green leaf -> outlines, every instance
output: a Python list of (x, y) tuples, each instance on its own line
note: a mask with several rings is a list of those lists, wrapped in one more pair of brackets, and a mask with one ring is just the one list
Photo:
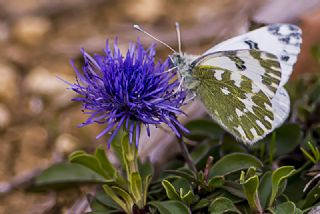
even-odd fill
[(103, 183), (107, 182), (107, 180), (99, 174), (92, 170), (82, 165), (74, 163), (62, 163), (60, 164), (54, 165), (45, 170), (36, 178), (35, 185), (38, 186), (53, 185), (71, 183)]
[(204, 158), (206, 157), (210, 149), (210, 145), (207, 143), (202, 143), (196, 147), (191, 153), (191, 156), (194, 163), (197, 164)]
[(294, 203), (289, 201), (282, 203), (278, 205), (275, 209), (271, 209), (271, 211), (275, 214), (295, 214), (296, 207)]
[(292, 175), (295, 171), (295, 170), (293, 166), (284, 166), (275, 170), (272, 174), (272, 189), (271, 196), (269, 202), (269, 207), (271, 207), (278, 193), (281, 182), (285, 179)]
[(111, 143), (111, 147), (113, 150), (116, 156), (120, 163), (122, 169), (126, 169), (126, 168), (123, 157), (121, 143), (126, 132), (121, 128), (118, 132), (114, 138)]
[(121, 142), (121, 150), (120, 150), (122, 155), (121, 158), (124, 164), (123, 169), (125, 169), (127, 176), (128, 177), (129, 177), (130, 171), (130, 164), (134, 159), (134, 154), (132, 152), (131, 147), (129, 143), (129, 134), (125, 132), (122, 137)]
[(206, 198), (201, 198), (203, 199), (199, 199), (201, 200), (193, 206), (193, 211), (200, 209), (201, 209), (208, 206), (210, 204), (210, 200), (209, 200)]
[(190, 191), (184, 194), (183, 191), (183, 189), (180, 189), (180, 197), (182, 201), (189, 205), (193, 203), (194, 199), (194, 195), (193, 191), (189, 190)]
[(193, 189), (189, 181), (184, 178), (179, 178), (175, 179), (172, 183), (172, 184), (176, 190), (180, 190), (181, 189), (183, 190), (182, 194), (185, 194), (191, 190), (193, 190)]
[[(252, 210), (257, 211), (261, 213), (262, 211), (261, 205), (259, 200), (258, 195), (259, 179), (257, 175), (254, 175), (250, 177), (247, 179), (245, 179), (245, 173), (246, 172), (242, 171), (240, 179), (240, 182), (243, 186), (244, 193)], [(251, 171), (247, 170), (250, 172), (247, 174), (251, 174)]]
[(142, 206), (143, 204), (143, 200), (142, 202), (143, 197), (142, 182), (141, 178), (139, 173), (135, 172), (136, 173), (132, 173), (131, 172), (129, 181), (130, 185), (130, 191), (133, 197), (134, 197), (134, 201), (137, 202), (138, 206), (140, 204)]
[(232, 201), (227, 198), (223, 197), (219, 197), (214, 200), (213, 200), (208, 209), (210, 213), (211, 214), (215, 214), (232, 213), (237, 213), (241, 214), (240, 212), (233, 203)]
[(117, 171), (110, 162), (108, 158), (106, 157), (105, 150), (102, 148), (97, 148), (95, 154), (96, 157), (101, 166), (102, 169), (107, 173), (109, 177), (113, 178), (117, 176)]
[(143, 204), (145, 205), (147, 202), (148, 191), (150, 183), (151, 183), (152, 177), (150, 174), (149, 176), (146, 176), (145, 179), (144, 177), (142, 182), (143, 188)]
[(296, 207), (295, 212), (294, 214), (303, 214), (303, 211), (301, 209), (297, 208)]
[[(218, 190), (220, 191), (215, 191), (215, 194), (211, 194), (213, 195), (212, 198), (210, 194), (210, 198), (213, 199), (219, 196), (219, 197), (223, 197), (227, 198), (233, 202), (235, 204), (243, 202), (245, 200), (246, 200), (244, 193), (242, 192), (241, 191), (242, 197), (239, 197), (227, 191), (222, 191)], [(239, 183), (239, 187), (241, 188), (241, 186)], [(242, 191), (242, 189), (240, 190)]]
[(240, 153), (246, 153), (247, 150), (246, 149), (243, 144), (239, 143), (233, 136), (229, 135), (224, 135), (223, 138), (223, 143), (220, 147), (222, 152), (225, 154), (229, 154), (237, 152)]
[(245, 179), (246, 180), (256, 175), (256, 168), (254, 167), (250, 167), (245, 174), (244, 180)]
[(308, 142), (309, 149), (310, 149), (312, 153), (307, 152), (303, 147), (300, 147), (300, 149), (303, 153), (313, 164), (317, 164), (318, 161), (319, 163), (320, 157), (319, 149), (316, 147), (310, 142)]
[(131, 197), (127, 198), (127, 193), (122, 193), (126, 191), (122, 190), (120, 191), (121, 193), (120, 192), (121, 199), (118, 195), (120, 187), (117, 191), (115, 191), (107, 185), (103, 185), (103, 188), (107, 195), (112, 198), (112, 200), (118, 204), (125, 212), (130, 213), (133, 205), (133, 201), (129, 199)]
[(209, 181), (208, 184), (209, 188), (213, 190), (213, 189), (222, 187), (223, 186), (225, 181), (224, 176), (214, 176), (216, 177), (212, 177)]
[(71, 163), (75, 163), (80, 164), (86, 167), (91, 169), (101, 175), (107, 179), (112, 179), (112, 177), (105, 172), (107, 171), (104, 171), (96, 157), (92, 155), (84, 153), (74, 153), (70, 155), (69, 160)]
[(263, 167), (263, 163), (255, 157), (251, 155), (242, 153), (232, 153), (234, 154), (230, 154), (223, 157), (218, 161), (214, 164), (210, 171), (210, 178), (216, 176), (224, 176), (234, 172), (250, 168), (251, 167), (261, 168)]
[(309, 192), (308, 193), (304, 201), (303, 207), (301, 208), (305, 209), (310, 207), (315, 203), (319, 201), (320, 197), (320, 186), (318, 185), (317, 185)]
[(260, 184), (259, 187), (259, 197), (262, 208), (264, 208), (264, 210), (267, 206), (269, 198), (271, 194), (272, 184), (272, 175), (271, 171), (269, 171), (265, 173), (264, 174), (261, 178)]
[(105, 206), (93, 197), (94, 196), (88, 195), (87, 198), (90, 204), (90, 207), (93, 212), (97, 211), (98, 212), (106, 212), (110, 211), (110, 208)]
[(117, 210), (121, 209), (118, 204), (114, 201), (113, 201), (111, 197), (107, 195), (105, 191), (101, 190), (98, 190), (95, 195), (94, 198), (102, 204), (107, 207), (109, 207), (115, 210)]
[[(90, 207), (93, 213), (113, 213), (121, 211), (119, 209), (115, 209), (102, 203), (95, 197), (91, 195), (88, 195), (87, 198), (90, 204)], [(108, 201), (112, 202), (114, 201), (110, 200)]]
[(301, 173), (305, 167), (303, 166), (298, 169), (297, 170), (294, 175), (290, 176), (285, 183), (286, 183), (285, 189), (283, 193), (285, 195), (294, 203), (295, 203), (297, 207), (299, 207), (301, 206), (297, 204), (300, 203), (302, 206), (302, 201), (305, 197), (305, 194), (303, 194), (303, 190), (306, 184), (307, 184), (307, 180), (306, 179), (302, 179), (302, 174), (298, 172), (300, 171)]
[(73, 157), (78, 155), (87, 154), (86, 152), (82, 150), (80, 150), (72, 152), (69, 156), (69, 159)]
[(241, 184), (237, 182), (227, 180), (227, 182), (226, 180), (223, 187), (222, 185), (222, 189), (223, 189), (235, 196), (240, 197), (238, 198), (246, 199), (246, 196), (244, 194), (243, 189)]
[(177, 170), (165, 170), (166, 173), (170, 173), (171, 174), (176, 175), (185, 179), (189, 181), (190, 182), (197, 182), (197, 180), (194, 175), (192, 171), (188, 169), (181, 169)]
[(310, 103), (318, 103), (320, 100), (320, 95), (319, 97), (320, 91), (320, 83), (319, 78), (316, 83), (311, 87), (309, 95)]
[(275, 148), (276, 156), (284, 155), (289, 153), (293, 151), (299, 145), (301, 138), (302, 134), (300, 126), (296, 124), (285, 124), (276, 130)]
[(179, 201), (173, 200), (169, 200), (171, 201), (155, 201), (149, 202), (149, 205), (156, 207), (160, 214), (191, 214), (191, 212), (189, 208), (186, 205)]
[(168, 198), (171, 200), (180, 200), (179, 194), (177, 192), (174, 186), (167, 180), (163, 180), (161, 183), (165, 190)]
[(139, 172), (140, 174), (142, 179), (151, 175), (153, 175), (154, 170), (153, 167), (153, 166), (149, 159), (148, 158), (145, 162), (141, 163), (140, 161), (138, 162)]
[[(132, 196), (125, 190), (121, 188), (116, 186), (113, 186), (111, 187), (114, 192), (119, 196), (121, 197), (124, 202), (125, 202), (128, 209), (131, 210), (132, 210), (133, 204), (134, 206), (134, 202)], [(107, 185), (104, 185), (103, 188), (106, 189), (105, 186)]]
[(224, 132), (224, 130), (218, 125), (211, 120), (192, 120), (192, 121), (186, 124), (186, 128), (190, 130), (190, 134), (187, 135), (188, 138), (192, 140), (200, 141), (206, 139), (204, 138), (218, 139)]
[(194, 196), (193, 190), (191, 184), (186, 179), (182, 178), (177, 178), (172, 184), (176, 190), (179, 190), (179, 196), (182, 201), (188, 204), (191, 204), (193, 202)]

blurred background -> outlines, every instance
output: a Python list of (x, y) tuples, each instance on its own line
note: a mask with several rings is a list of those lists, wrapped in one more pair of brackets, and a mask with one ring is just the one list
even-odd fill
[[(80, 129), (76, 126), (86, 119), (79, 109), (80, 105), (69, 100), (75, 95), (66, 89), (67, 85), (56, 78), (58, 76), (73, 83), (75, 76), (69, 63), (69, 59), (80, 59), (80, 49), (83, 48), (90, 53), (101, 53), (107, 38), (111, 40), (118, 36), (122, 50), (127, 48), (129, 41), (135, 41), (139, 36), (146, 47), (154, 41), (132, 28), (132, 24), (138, 24), (150, 33), (174, 47), (178, 46), (174, 24), (178, 20), (181, 25), (183, 50), (193, 54), (200, 54), (213, 45), (225, 39), (245, 32), (266, 23), (288, 22), (298, 24), (303, 30), (303, 48), (294, 72), (293, 79), (311, 72), (318, 72), (317, 63), (310, 55), (311, 48), (320, 43), (320, 0), (237, 0), (208, 0), (198, 1), (168, 0), (123, 0), (119, 1), (113, 0), (0, 0), (0, 214), (25, 213), (81, 213), (85, 206), (84, 188), (47, 193), (33, 193), (25, 191), (25, 187), (45, 168), (55, 163), (66, 160), (68, 154), (77, 149), (91, 151), (99, 144), (105, 144), (105, 138), (98, 141), (94, 138), (103, 127), (93, 125)], [(173, 149), (167, 150), (169, 144), (174, 138), (161, 130), (153, 130), (152, 139), (143, 138), (140, 154), (143, 158), (150, 156), (151, 160), (159, 164), (178, 151)], [(191, 119), (205, 114), (203, 110), (199, 110), (197, 103), (187, 107)], [(158, 57), (164, 59), (171, 51), (157, 44)]]

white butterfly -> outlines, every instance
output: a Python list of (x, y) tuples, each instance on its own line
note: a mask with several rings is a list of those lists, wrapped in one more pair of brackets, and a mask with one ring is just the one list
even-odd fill
[(145, 33), (168, 47), (174, 52), (170, 57), (176, 70), (181, 82), (181, 86), (200, 98), (207, 110), (214, 120), (218, 123), (227, 131), (244, 142), (251, 144), (263, 138), (286, 120), (290, 111), (290, 99), (288, 93), (283, 87), (288, 80), (291, 74), (298, 55), (300, 51), (300, 45), (302, 42), (301, 33), (301, 29), (297, 26), (289, 24), (272, 24), (230, 39), (218, 44), (199, 56), (194, 56), (182, 53), (181, 48), (179, 25), (177, 23), (177, 29), (179, 44), (179, 52), (175, 51), (171, 47), (144, 31), (139, 26), (135, 26), (135, 28)]

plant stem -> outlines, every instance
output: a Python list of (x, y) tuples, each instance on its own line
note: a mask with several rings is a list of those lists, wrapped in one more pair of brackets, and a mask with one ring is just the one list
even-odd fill
[(207, 160), (206, 165), (204, 171), (204, 177), (206, 182), (208, 182), (210, 169), (211, 169), (213, 161), (213, 157), (211, 156), (209, 156)]
[(129, 148), (130, 156), (133, 157), (128, 159), (129, 165), (130, 174), (136, 172), (138, 172), (138, 168), (137, 157), (138, 159), (137, 153), (137, 149), (135, 145), (136, 144), (131, 144), (133, 145), (129, 145), (130, 150)]
[(196, 174), (197, 174), (197, 170), (195, 165), (192, 160), (192, 158), (188, 150), (186, 145), (183, 140), (182, 137), (178, 138), (178, 143), (180, 147), (182, 154), (190, 169)]

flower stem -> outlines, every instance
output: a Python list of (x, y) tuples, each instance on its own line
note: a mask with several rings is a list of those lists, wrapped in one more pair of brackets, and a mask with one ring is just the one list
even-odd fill
[(138, 159), (137, 153), (138, 151), (135, 144), (134, 143), (132, 144), (129, 143), (129, 135), (125, 130), (124, 132), (124, 136), (121, 143), (121, 147), (123, 160), (125, 165), (126, 169), (127, 178), (129, 179), (131, 174), (137, 172), (138, 172), (138, 166), (137, 157)]
[(128, 159), (129, 169), (129, 174), (131, 174), (137, 172), (138, 172), (137, 153), (137, 149), (135, 145), (136, 144), (133, 144), (129, 145), (129, 150), (131, 158)]
[(195, 164), (194, 164), (191, 156), (184, 141), (183, 141), (182, 137), (178, 137), (178, 141), (181, 151), (182, 154), (190, 169), (196, 174), (197, 174), (197, 170)]

